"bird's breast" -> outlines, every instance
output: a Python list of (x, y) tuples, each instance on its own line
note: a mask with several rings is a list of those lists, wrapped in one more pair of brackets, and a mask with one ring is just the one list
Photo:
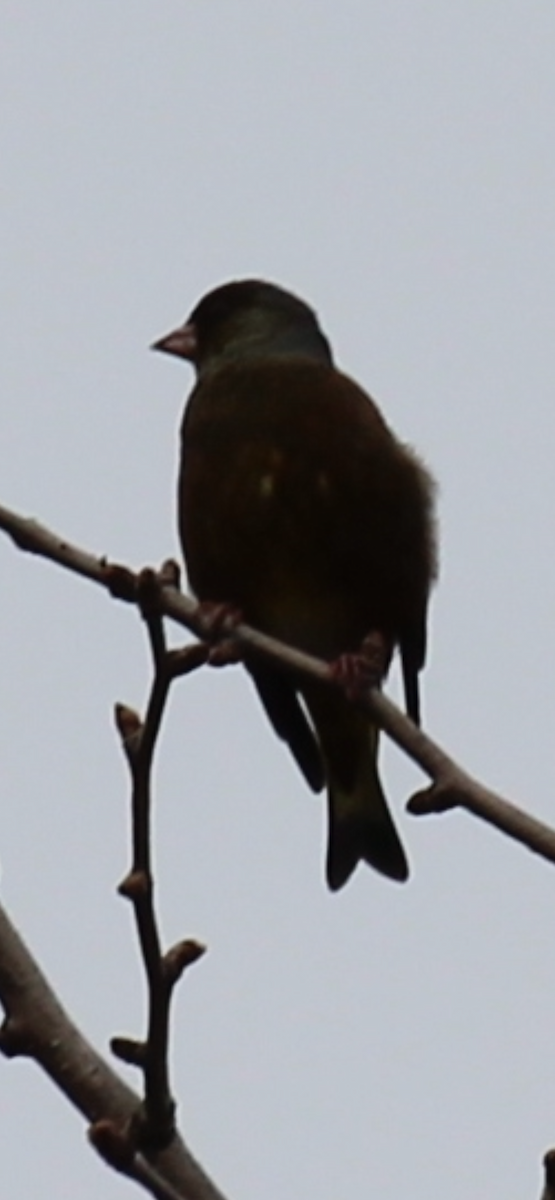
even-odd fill
[(382, 628), (402, 566), (404, 527), (412, 522), (413, 498), (394, 483), (400, 449), (370, 400), (352, 383), (328, 368), (220, 372), (196, 386), (185, 415), (179, 486), (179, 522), (190, 582), (199, 598), (228, 601), (240, 607), (246, 620), (281, 638), (328, 657), (357, 645), (371, 626)]

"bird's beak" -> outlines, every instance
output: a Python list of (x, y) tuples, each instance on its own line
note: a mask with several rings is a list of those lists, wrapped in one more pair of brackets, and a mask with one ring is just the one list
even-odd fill
[(177, 356), (192, 362), (196, 361), (197, 347), (197, 338), (195, 326), (191, 323), (185, 323), (184, 325), (174, 330), (153, 343), (151, 349)]

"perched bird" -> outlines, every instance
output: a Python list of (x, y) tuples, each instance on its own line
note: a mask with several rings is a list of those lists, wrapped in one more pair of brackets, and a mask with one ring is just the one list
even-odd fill
[[(197, 379), (185, 410), (179, 483), (179, 528), (191, 586), (200, 600), (230, 603), (252, 626), (332, 662), (357, 653), (369, 632), (382, 636), (385, 673), (396, 645), (400, 650), (408, 714), (419, 720), (418, 674), (425, 660), (427, 601), (435, 570), (432, 480), (414, 453), (396, 439), (375, 404), (361, 388), (334, 366), (331, 350), (313, 311), (294, 295), (268, 282), (249, 280), (225, 284), (203, 297), (185, 324), (155, 343), (153, 348), (185, 358), (195, 366)], [(327, 880), (332, 891), (342, 887), (361, 858), (395, 880), (407, 879), (408, 864), (384, 798), (377, 767), (378, 732), (365, 711), (351, 703), (340, 689), (294, 678), (259, 663), (248, 667), (274, 730), (288, 745), (311, 787), (318, 792), (327, 783), (329, 816)]]

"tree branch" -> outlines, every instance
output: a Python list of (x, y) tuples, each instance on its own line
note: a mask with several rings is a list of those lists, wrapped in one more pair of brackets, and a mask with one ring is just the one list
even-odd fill
[[(114, 1134), (125, 1136), (141, 1105), (140, 1097), (124, 1083), (84, 1037), (58, 1001), (50, 985), (12, 924), (4, 909), (0, 905), (0, 1000), (7, 1016), (0, 1031), (0, 1050), (8, 1057), (25, 1055), (33, 1058), (92, 1126), (91, 1141), (95, 1144), (95, 1126), (108, 1124)], [(170, 1186), (181, 1200), (224, 1200), (223, 1195), (210, 1180), (179, 1137), (175, 1136), (169, 1146), (160, 1152), (143, 1150), (141, 1155), (131, 1157), (125, 1173), (148, 1186), (140, 1162), (145, 1159), (161, 1180)]]
[(192, 939), (183, 940), (166, 953), (162, 952), (154, 899), (154, 884), (151, 858), (151, 776), (155, 745), (172, 680), (196, 669), (206, 661), (209, 647), (201, 644), (192, 645), (179, 652), (167, 652), (161, 617), (153, 608), (157, 594), (156, 576), (144, 572), (139, 600), (147, 624), (154, 665), (154, 675), (144, 725), (133, 711), (121, 705), (116, 706), (116, 720), (132, 779), (132, 823), (133, 853), (130, 871), (118, 889), (120, 894), (132, 901), (148, 986), (149, 1008), (148, 1031), (145, 1043), (123, 1038), (112, 1039), (112, 1051), (125, 1061), (143, 1070), (145, 1085), (145, 1098), (142, 1112), (133, 1132), (136, 1147), (161, 1149), (169, 1144), (175, 1133), (175, 1106), (169, 1082), (169, 1029), (171, 1001), (174, 989), (184, 970), (204, 954), (204, 946)]
[[(465, 771), (426, 734), (415, 726), (381, 691), (372, 688), (362, 702), (377, 723), (400, 748), (419, 765), (432, 781), (431, 788), (413, 797), (408, 806), (414, 815), (443, 812), (454, 807), (460, 807), (487, 822), (549, 861), (555, 864), (555, 830), (482, 785)], [(0, 528), (9, 534), (18, 547), (46, 558), (101, 585), (117, 598), (137, 605), (143, 576), (122, 565), (110, 564), (105, 557), (97, 557), (69, 543), (35, 521), (0, 505)], [(234, 641), (246, 658), (259, 657), (300, 677), (311, 677), (331, 686), (339, 686), (328, 664), (230, 618), (219, 626), (219, 638)], [(214, 641), (214, 625), (192, 598), (180, 592), (177, 585), (178, 567), (168, 562), (158, 575), (157, 611), (192, 631), (203, 640)]]
[[(0, 999), (7, 1015), (0, 1032), (0, 1049), (8, 1056), (24, 1054), (32, 1056), (91, 1123), (90, 1139), (108, 1163), (145, 1187), (158, 1200), (224, 1200), (174, 1130), (167, 1061), (169, 1009), (173, 987), (185, 967), (203, 951), (198, 943), (185, 941), (162, 955), (154, 910), (150, 861), (150, 773), (155, 745), (171, 680), (210, 660), (208, 646), (198, 644), (168, 653), (161, 618), (167, 616), (213, 646), (232, 643), (245, 659), (261, 658), (301, 678), (308, 677), (330, 686), (340, 686), (329, 664), (266, 635), (228, 616), (215, 625), (201, 605), (179, 591), (179, 568), (170, 561), (157, 573), (147, 569), (138, 573), (74, 546), (33, 520), (0, 506), (0, 525), (20, 549), (40, 555), (104, 587), (115, 597), (138, 606), (146, 620), (156, 669), (144, 725), (133, 711), (119, 705), (117, 719), (133, 780), (133, 864), (119, 891), (132, 899), (149, 986), (150, 1010), (147, 1040), (114, 1039), (113, 1047), (121, 1058), (142, 1068), (145, 1076), (145, 1106), (86, 1041), (59, 1004), (49, 985), (0, 907)], [(412, 796), (407, 807), (416, 816), (461, 807), (555, 864), (555, 831), (475, 780), (375, 687), (357, 699), (392, 740), (430, 776), (432, 786)], [(549, 1151), (544, 1158), (545, 1184), (542, 1200), (555, 1199), (555, 1151)], [(146, 1137), (137, 1136), (137, 1114), (143, 1114), (141, 1128)]]

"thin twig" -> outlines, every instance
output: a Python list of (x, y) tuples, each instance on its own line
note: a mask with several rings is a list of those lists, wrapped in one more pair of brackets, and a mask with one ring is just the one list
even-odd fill
[[(458, 806), (479, 817), (549, 861), (555, 863), (555, 830), (482, 785), (466, 772), (377, 689), (371, 689), (363, 702), (378, 724), (432, 779), (432, 787), (424, 795), (420, 793), (409, 804), (410, 810), (417, 816)], [(115, 597), (137, 604), (141, 575), (124, 566), (111, 564), (104, 558), (98, 558), (62, 539), (38, 523), (0, 505), (0, 525), (22, 549), (38, 554), (103, 586)], [(247, 659), (259, 657), (300, 677), (309, 677), (331, 686), (339, 686), (328, 664), (241, 623), (231, 621), (220, 624), (220, 636), (235, 641)], [(172, 572), (166, 567), (162, 573), (158, 598), (159, 612), (207, 640), (213, 639), (213, 631), (200, 606), (190, 597), (182, 593), (174, 583), (165, 582)]]
[[(139, 1096), (125, 1084), (85, 1038), (60, 1004), (53, 990), (4, 910), (0, 905), (0, 1001), (6, 1015), (0, 1034), (0, 1048), (7, 1057), (22, 1055), (31, 1056), (93, 1127), (102, 1121), (111, 1123), (113, 1129), (125, 1132), (134, 1120), (141, 1103)], [(143, 1155), (183, 1200), (224, 1200), (223, 1195), (210, 1180), (179, 1137), (175, 1136), (168, 1148), (158, 1153), (145, 1150)]]
[(162, 952), (154, 899), (154, 885), (151, 856), (151, 777), (154, 751), (172, 679), (195, 669), (206, 661), (209, 647), (195, 644), (172, 656), (167, 650), (162, 620), (155, 607), (159, 587), (155, 574), (144, 571), (141, 575), (138, 600), (147, 625), (154, 666), (154, 675), (144, 725), (133, 711), (120, 705), (116, 709), (116, 720), (132, 777), (132, 826), (133, 848), (131, 869), (119, 888), (120, 893), (132, 902), (148, 986), (149, 1011), (147, 1036), (144, 1043), (121, 1037), (112, 1040), (112, 1049), (120, 1058), (141, 1068), (145, 1084), (145, 1097), (141, 1117), (133, 1132), (135, 1145), (160, 1149), (169, 1144), (175, 1132), (175, 1104), (171, 1091), (169, 1076), (169, 1044), (170, 1006), (174, 988), (184, 969), (198, 959), (205, 949), (191, 938), (180, 943), (166, 954)]
[(108, 1165), (117, 1172), (138, 1183), (157, 1200), (184, 1200), (184, 1193), (176, 1188), (161, 1172), (152, 1166), (144, 1155), (133, 1148), (132, 1140), (125, 1129), (124, 1132), (110, 1120), (102, 1119), (89, 1128), (89, 1140), (91, 1144)]

